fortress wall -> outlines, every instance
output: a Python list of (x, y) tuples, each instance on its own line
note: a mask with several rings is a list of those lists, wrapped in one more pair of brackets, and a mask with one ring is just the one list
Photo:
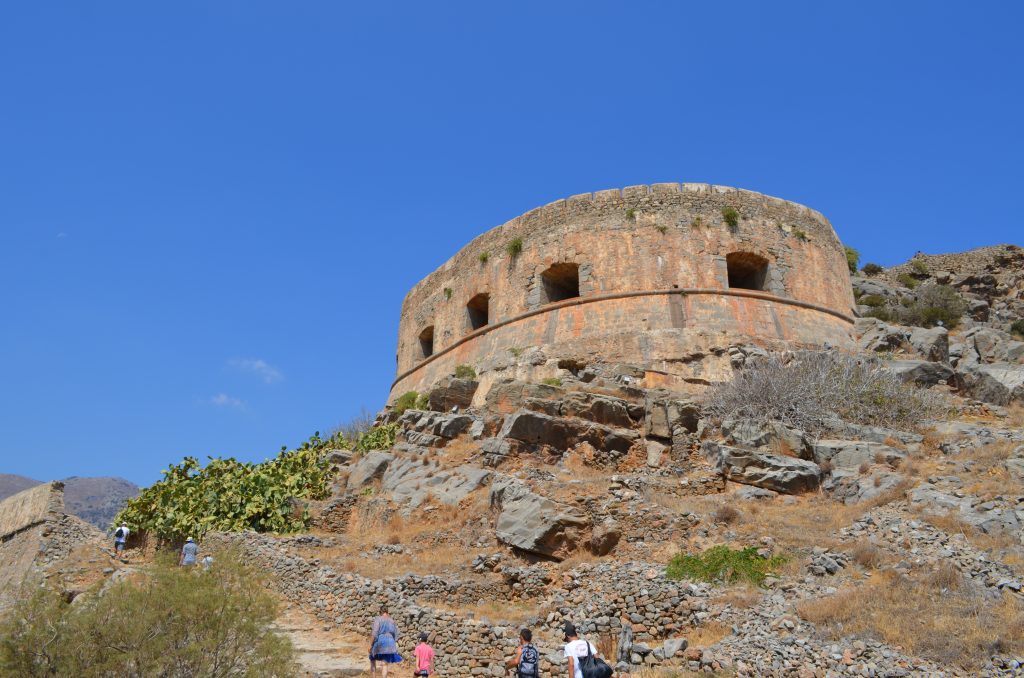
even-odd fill
[(51, 519), (57, 519), (63, 511), (63, 484), (58, 482), (41, 484), (18, 493), (0, 502), (0, 540), (6, 540), (18, 532)]
[(565, 305), (486, 331), (432, 358), (398, 379), (391, 390), (394, 397), (408, 391), (420, 391), (455, 371), (458, 364), (474, 365), (478, 372), (516, 368), (521, 350), (531, 347), (541, 347), (546, 358), (636, 364), (677, 377), (679, 382), (710, 383), (728, 378), (727, 346), (744, 340), (775, 348), (821, 346), (823, 336), (846, 337), (850, 322), (825, 312), (753, 297), (668, 293), (655, 295), (612, 299), (576, 305)]
[[(511, 348), (541, 347), (550, 356), (553, 343), (597, 337), (625, 347), (599, 357), (647, 367), (676, 357), (663, 351), (629, 352), (644, 340), (617, 342), (615, 335), (673, 329), (679, 336), (671, 348), (686, 353), (688, 336), (698, 330), (758, 344), (780, 339), (818, 345), (828, 340), (837, 345), (847, 341), (853, 300), (843, 248), (826, 218), (806, 207), (753, 192), (703, 184), (656, 184), (576, 196), (533, 210), (479, 236), (411, 290), (403, 303), (396, 360), (399, 378), (390, 396), (424, 388), (465, 362), (479, 368), (499, 360)], [(820, 306), (836, 315), (744, 297), (685, 296), (684, 320), (680, 323), (681, 303), (662, 296), (636, 296), (614, 301), (601, 301), (528, 318), (474, 333), (466, 305), (475, 294), (489, 294), (489, 320), (492, 325), (555, 306), (545, 303), (541, 273), (556, 263), (578, 264), (580, 299), (673, 289), (729, 290), (727, 255), (734, 252), (751, 253), (769, 262), (765, 291), (778, 298)], [(452, 349), (442, 359), (424, 362), (420, 333), (432, 326), (434, 355)], [(729, 228), (720, 212), (725, 207), (736, 208), (741, 217), (737, 228)], [(513, 257), (505, 249), (514, 238), (522, 240), (522, 253)]]

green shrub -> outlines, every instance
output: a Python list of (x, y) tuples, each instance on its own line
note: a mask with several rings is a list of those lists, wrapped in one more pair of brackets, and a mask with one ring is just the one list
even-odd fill
[(655, 227), (661, 234), (665, 234), (666, 233), (668, 228), (666, 225), (662, 224), (657, 224), (659, 225), (655, 225)]
[(880, 307), (885, 306), (888, 302), (887, 298), (881, 295), (872, 294), (861, 296), (858, 300), (859, 304), (872, 307)]
[(883, 271), (883, 267), (875, 263), (868, 263), (863, 266), (862, 271), (866, 276), (873, 276), (878, 274)]
[(696, 216), (691, 222), (691, 227), (696, 228), (701, 228), (703, 225), (703, 220), (701, 216)]
[(477, 374), (472, 365), (466, 364), (461, 364), (456, 367), (454, 375), (456, 378), (468, 380), (474, 380), (477, 378)]
[(860, 256), (859, 252), (855, 249), (845, 245), (844, 250), (849, 270), (851, 274), (855, 274), (857, 271), (857, 267)]
[(740, 581), (760, 586), (768, 574), (778, 569), (787, 560), (780, 556), (765, 558), (758, 555), (756, 546), (737, 550), (724, 545), (708, 548), (700, 555), (678, 554), (671, 559), (666, 570), (666, 577), (670, 579), (693, 579), (698, 581), (731, 583)]
[(884, 322), (891, 322), (894, 318), (893, 313), (887, 305), (881, 305), (883, 306), (872, 307), (864, 312), (862, 317), (872, 317), (880, 320)]
[(901, 323), (922, 327), (934, 327), (941, 321), (946, 328), (953, 329), (958, 325), (967, 308), (967, 303), (956, 290), (949, 286), (928, 283), (921, 286), (910, 303), (896, 310), (895, 314)]
[(636, 212), (634, 208), (630, 208), (625, 211), (625, 216), (627, 220), (634, 221), (636, 220)]
[(1010, 333), (1022, 338), (1024, 338), (1024, 320), (1017, 320), (1012, 323), (1010, 327)]
[(410, 391), (403, 394), (397, 398), (392, 406), (392, 412), (396, 417), (399, 416), (409, 409), (415, 408), (418, 395), (417, 391)]
[(546, 385), (559, 387), (562, 386), (562, 380), (557, 377), (550, 377), (542, 379), (542, 383)]
[(915, 289), (919, 284), (920, 286), (920, 281), (907, 273), (901, 273), (897, 276), (897, 280), (906, 287), (910, 289)]
[(730, 229), (735, 229), (738, 225), (740, 216), (738, 211), (734, 208), (730, 206), (721, 209), (721, 215)]
[(929, 275), (929, 269), (927, 263), (922, 259), (915, 259), (910, 262), (910, 267), (913, 272), (918, 275)]
[(297, 675), (292, 642), (271, 630), (279, 607), (260, 573), (243, 565), (236, 555), (220, 552), (208, 571), (180, 568), (164, 561), (133, 577), (113, 581), (101, 595), (94, 589), (84, 593), (72, 604), (50, 586), (26, 586), (0, 628), (0, 675), (21, 677), (70, 676), (85, 678), (169, 676), (201, 676), (215, 678), (272, 678)]
[(523, 240), (519, 236), (509, 241), (506, 248), (507, 253), (513, 258), (518, 256), (522, 252), (523, 246)]
[(453, 292), (452, 288), (446, 287), (443, 290), (444, 295), (446, 299), (446, 300), (450, 300), (452, 298)]
[(489, 258), (489, 252), (485, 251), (479, 254), (478, 258), (481, 264), (485, 264), (488, 262)]
[(414, 409), (419, 410), (423, 410), (425, 411), (429, 409), (429, 394), (424, 392), (418, 395), (414, 405)]
[(517, 358), (521, 356), (525, 349), (520, 347), (512, 347), (508, 349), (511, 354)]
[(798, 228), (794, 228), (792, 232), (794, 236), (798, 239), (802, 241), (808, 241), (808, 236), (806, 232)]
[(129, 500), (115, 518), (115, 523), (126, 522), (135, 530), (155, 535), (160, 539), (181, 539), (187, 536), (199, 537), (209, 530), (275, 532), (294, 532), (306, 529), (309, 519), (308, 511), (297, 514), (290, 499), (323, 499), (329, 494), (331, 473), (324, 453), (330, 443), (315, 436), (302, 449), (280, 452), (276, 458), (257, 464), (240, 462), (233, 458), (212, 458), (204, 468), (195, 457), (186, 457), (181, 464), (171, 466), (163, 472), (164, 477)]
[(382, 450), (389, 449), (394, 446), (398, 429), (398, 422), (394, 422), (377, 426), (372, 428), (360, 437), (355, 449), (360, 452), (364, 452), (372, 450)]

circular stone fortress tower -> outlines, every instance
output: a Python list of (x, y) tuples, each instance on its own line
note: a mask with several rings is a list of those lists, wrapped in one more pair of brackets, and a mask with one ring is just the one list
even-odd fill
[(480, 400), (495, 380), (510, 377), (536, 381), (593, 365), (623, 370), (645, 386), (681, 389), (731, 378), (730, 347), (756, 345), (771, 349), (850, 344), (853, 299), (844, 249), (826, 217), (799, 204), (744, 190), (706, 184), (666, 183), (581, 194), (537, 208), (479, 236), (412, 288), (402, 305), (397, 352), (397, 375), (388, 402), (408, 391), (423, 392), (464, 365), (472, 366), (482, 384), (475, 397)]

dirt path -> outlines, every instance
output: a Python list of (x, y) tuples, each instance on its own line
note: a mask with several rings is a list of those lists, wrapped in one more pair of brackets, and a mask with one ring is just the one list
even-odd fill
[(329, 678), (348, 677), (368, 675), (369, 666), (366, 654), (366, 640), (352, 635), (347, 635), (336, 629), (325, 630), (328, 625), (295, 606), (291, 606), (285, 609), (274, 625), (276, 630), (290, 638), (295, 647), (298, 661), (306, 678)]

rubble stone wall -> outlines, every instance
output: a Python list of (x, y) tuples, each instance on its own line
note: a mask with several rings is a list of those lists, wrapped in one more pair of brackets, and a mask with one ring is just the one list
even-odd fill
[[(744, 190), (701, 184), (656, 184), (575, 196), (534, 210), (480, 235), (409, 292), (402, 306), (397, 351), (397, 376), (391, 398), (410, 390), (422, 391), (464, 363), (480, 371), (502, 368), (524, 349), (540, 348), (547, 359), (581, 359), (630, 364), (691, 379), (692, 361), (682, 358), (739, 342), (848, 346), (854, 304), (844, 250), (827, 219), (804, 206)], [(575, 265), (579, 296), (553, 302), (545, 292), (544, 273), (561, 264)], [(766, 263), (766, 272), (752, 289), (729, 286), (729, 265), (736, 255)], [(487, 325), (474, 329), (467, 304), (481, 293), (487, 295)], [(740, 215), (735, 227), (728, 226), (722, 212), (730, 207)], [(432, 346), (425, 351), (420, 335), (432, 327)], [(514, 256), (507, 249), (514, 240), (521, 242), (521, 252)]]

